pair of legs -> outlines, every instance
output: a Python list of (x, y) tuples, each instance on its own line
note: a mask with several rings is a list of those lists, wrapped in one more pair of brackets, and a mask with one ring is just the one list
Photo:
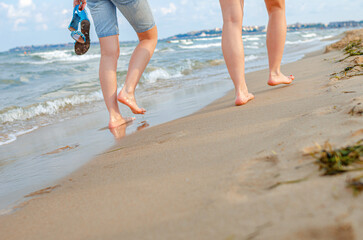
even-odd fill
[[(235, 105), (241, 105), (245, 104), (254, 98), (253, 94), (249, 93), (245, 80), (245, 68), (244, 53), (242, 37), (242, 30), (243, 14), (244, 0), (220, 0), (223, 18), (222, 49), (227, 67), (229, 73), (234, 84), (236, 96)], [(269, 60), (269, 68), (270, 72), (269, 77), (268, 84), (272, 86), (280, 84), (290, 84), (294, 78), (293, 76), (287, 77), (280, 72), (280, 67), (285, 44), (286, 34), (285, 0), (265, 0), (266, 7), (269, 15), (269, 22), (267, 32), (267, 45)]]
[(137, 106), (135, 98), (135, 90), (140, 78), (153, 54), (157, 43), (157, 29), (155, 25), (153, 28), (145, 32), (137, 33), (139, 39), (139, 43), (132, 54), (129, 64), (128, 71), (124, 85), (118, 96), (117, 93), (117, 79), (116, 75), (118, 58), (120, 52), (119, 39), (118, 35), (109, 36), (100, 38), (101, 56), (99, 75), (100, 81), (105, 103), (109, 112), (109, 128), (114, 128), (124, 124), (133, 119), (126, 119), (121, 116), (118, 105), (118, 101), (130, 107), (133, 113), (138, 114), (144, 114), (146, 110)]

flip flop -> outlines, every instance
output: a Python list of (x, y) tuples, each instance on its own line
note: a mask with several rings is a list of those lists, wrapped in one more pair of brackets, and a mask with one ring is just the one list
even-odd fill
[(68, 29), (71, 31), (76, 31), (78, 30), (78, 26), (80, 21), (80, 17), (77, 13), (77, 8), (78, 10), (79, 6), (78, 4), (74, 9), (73, 12), (73, 16), (70, 24), (69, 25)]
[[(89, 50), (90, 46), (90, 37), (89, 33), (90, 27), (90, 21), (89, 21), (87, 13), (85, 9), (81, 11), (80, 10), (79, 11), (80, 5), (76, 5), (73, 11), (73, 17), (70, 24), (68, 28), (71, 32), (71, 37), (76, 41), (75, 46), (75, 53), (78, 55), (82, 55), (86, 53)], [(78, 31), (79, 23), (81, 26), (81, 31)]]
[(86, 53), (89, 50), (90, 46), (90, 37), (89, 33), (90, 27), (90, 21), (87, 19), (85, 19), (81, 21), (81, 32), (84, 36), (84, 43), (82, 43), (78, 41), (75, 44), (75, 53), (78, 55), (82, 55)]

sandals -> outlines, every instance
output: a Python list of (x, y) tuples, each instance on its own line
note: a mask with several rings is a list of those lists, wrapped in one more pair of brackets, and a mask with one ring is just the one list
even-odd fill
[[(89, 50), (90, 46), (90, 39), (89, 34), (90, 26), (90, 22), (87, 15), (86, 10), (80, 11), (79, 9), (80, 5), (76, 5), (73, 11), (73, 17), (70, 24), (68, 28), (71, 32), (71, 37), (76, 41), (75, 46), (75, 53), (78, 55), (82, 55), (86, 53)], [(81, 31), (78, 31), (78, 27), (80, 23), (81, 27)]]

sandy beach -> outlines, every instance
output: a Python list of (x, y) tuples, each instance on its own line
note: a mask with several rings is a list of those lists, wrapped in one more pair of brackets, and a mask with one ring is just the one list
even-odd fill
[[(363, 239), (363, 194), (354, 197), (352, 190), (346, 187), (346, 180), (363, 174), (360, 172), (352, 172), (335, 176), (323, 176), (313, 158), (308, 153), (316, 144), (323, 145), (327, 140), (334, 147), (342, 147), (354, 143), (363, 138), (363, 90), (360, 57), (352, 57), (340, 62), (344, 57), (342, 50), (334, 50), (324, 54), (323, 50), (312, 54), (299, 61), (284, 65), (282, 71), (286, 74), (294, 74), (296, 79), (290, 86), (271, 87), (267, 85), (268, 70), (264, 70), (247, 74), (248, 89), (257, 97), (245, 106), (235, 107), (233, 91), (192, 115), (137, 132), (122, 139), (116, 145), (58, 183), (46, 189), (33, 193), (32, 197), (11, 214), (0, 216), (0, 239), (211, 239), (235, 240), (246, 239)], [(343, 70), (355, 60), (358, 65), (346, 74)]]

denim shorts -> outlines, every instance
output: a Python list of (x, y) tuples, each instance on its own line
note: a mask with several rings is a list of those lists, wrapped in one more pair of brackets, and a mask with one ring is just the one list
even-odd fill
[(96, 32), (99, 38), (116, 35), (120, 33), (119, 32), (117, 20), (116, 8), (120, 10), (120, 11), (137, 33), (141, 33), (149, 30), (155, 26), (155, 24), (153, 16), (147, 0), (88, 0), (87, 6), (90, 10), (95, 26)]

